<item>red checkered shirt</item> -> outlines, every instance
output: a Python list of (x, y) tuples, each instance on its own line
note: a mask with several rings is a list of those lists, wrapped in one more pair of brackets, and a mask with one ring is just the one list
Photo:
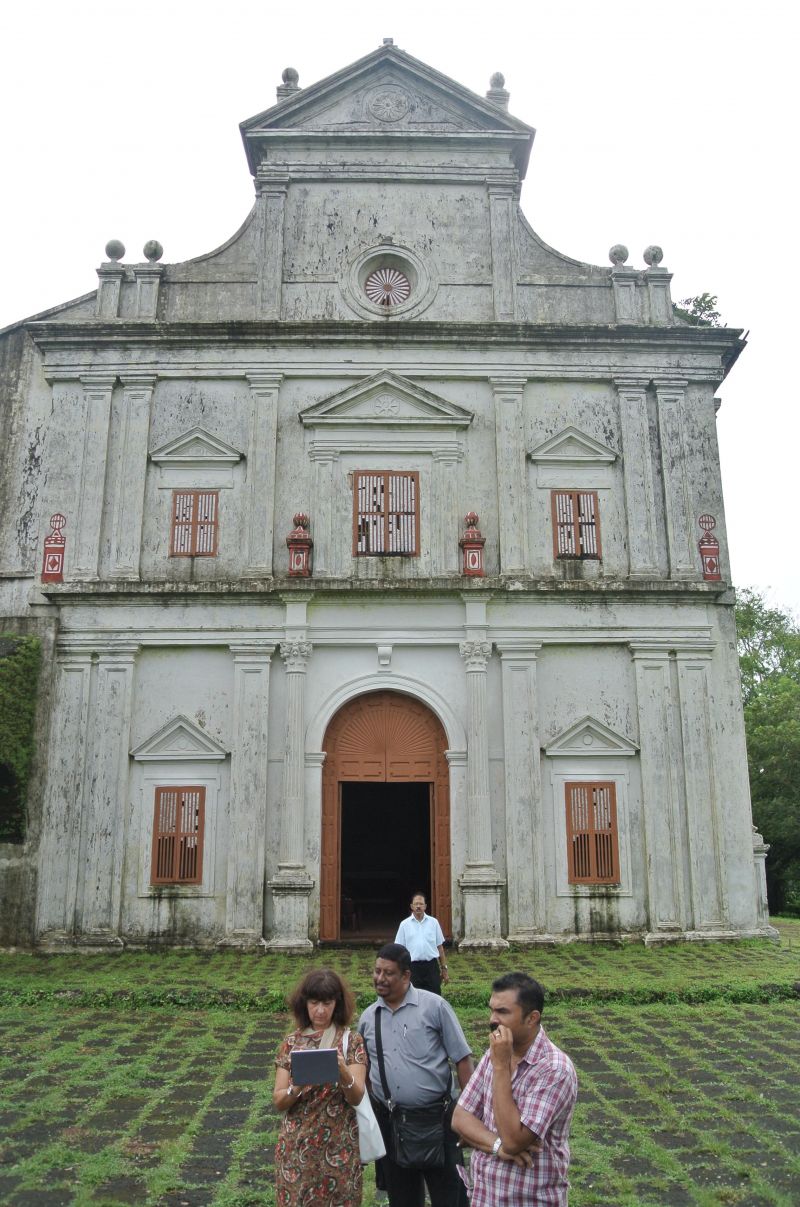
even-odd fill
[[(538, 1207), (542, 1205), (567, 1206), (569, 1151), (568, 1137), (577, 1095), (577, 1077), (570, 1058), (552, 1043), (541, 1026), (535, 1040), (517, 1066), (512, 1077), (512, 1095), (520, 1114), (521, 1122), (544, 1143), (542, 1150), (532, 1153), (533, 1165), (527, 1168), (480, 1151), (472, 1152), (470, 1163), (472, 1186), (471, 1207)], [(483, 1057), (459, 1099), (459, 1106), (473, 1115), (492, 1131), (496, 1131), (493, 1107), (493, 1069), (488, 1051)]]

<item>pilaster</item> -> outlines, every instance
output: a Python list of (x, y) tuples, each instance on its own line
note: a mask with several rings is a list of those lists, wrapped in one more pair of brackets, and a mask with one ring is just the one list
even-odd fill
[(726, 931), (728, 914), (723, 867), (721, 803), (716, 782), (713, 753), (715, 743), (709, 686), (710, 648), (706, 650), (677, 650), (676, 656), (683, 752), (683, 772), (691, 887), (692, 924), (695, 932)]
[(223, 944), (227, 946), (252, 947), (262, 942), (267, 811), (267, 775), (270, 660), (275, 648), (274, 644), (252, 642), (230, 646), (234, 661), (234, 698), (233, 731), (235, 736), (231, 765), (230, 830), (226, 904), (226, 934)]
[(524, 377), (490, 378), (494, 398), (500, 564), (500, 574), (515, 574), (524, 572), (527, 565), (526, 545), (527, 527), (526, 455), (524, 433), (523, 394), (526, 382)]
[(246, 551), (246, 567), (249, 574), (256, 577), (271, 576), (273, 569), (275, 482), (278, 400), (283, 374), (279, 373), (248, 374), (251, 397), (250, 427), (247, 458)]
[(100, 319), (116, 319), (119, 315), (121, 288), (126, 272), (125, 266), (114, 261), (110, 261), (103, 264), (97, 269), (98, 285), (96, 300), (96, 317)]
[(647, 379), (615, 379), (619, 400), (623, 453), (622, 461), (624, 479), (630, 576), (634, 578), (652, 578), (657, 572), (657, 547), (655, 497), (647, 397)]
[(258, 303), (259, 307), (259, 317), (266, 319), (280, 319), (281, 312), (285, 209), (288, 190), (288, 175), (269, 175), (265, 173), (256, 179), (256, 188), (261, 219), (261, 253), (259, 261)]
[(157, 317), (160, 282), (165, 266), (154, 263), (144, 263), (131, 266), (131, 270), (136, 286), (134, 305), (135, 309), (135, 318), (142, 320), (153, 320)]
[(123, 388), (118, 468), (113, 506), (110, 577), (137, 581), (140, 576), (140, 561), (152, 394), (156, 380), (156, 375), (131, 373), (120, 376)]
[(547, 908), (544, 850), (544, 825), (541, 780), (537, 680), (537, 654), (542, 644), (510, 641), (496, 645), (501, 658), (503, 706), (508, 924), (508, 939), (516, 942), (547, 941)]
[(668, 647), (648, 644), (632, 644), (630, 648), (635, 667), (639, 730), (645, 865), (647, 874), (649, 941), (681, 933), (686, 927), (683, 874), (684, 860), (684, 837), (681, 819), (681, 793), (678, 772), (680, 764), (680, 739), (675, 730), (675, 710), (672, 695), (671, 661)]
[(652, 325), (673, 325), (673, 311), (670, 286), (672, 275), (668, 269), (661, 267), (657, 264), (653, 264), (644, 272), (645, 280), (647, 284), (649, 303), (650, 321)]
[(36, 930), (41, 946), (55, 949), (72, 944), (74, 935), (80, 852), (80, 830), (87, 755), (92, 671), (92, 655), (88, 652), (76, 652), (59, 648), (57, 653), (56, 676), (39, 860), (37, 916)]
[(91, 745), (87, 769), (82, 849), (83, 889), (80, 908), (80, 943), (91, 946), (122, 946), (118, 933), (120, 914), (121, 880), (129, 785), (129, 752), (134, 663), (139, 644), (122, 644), (98, 648), (90, 725)]
[(491, 238), (494, 321), (509, 321), (515, 318), (516, 285), (515, 254), (516, 240), (516, 192), (512, 182), (490, 182), (488, 187)]
[(84, 398), (83, 439), (80, 463), (77, 467), (77, 505), (75, 555), (71, 577), (80, 579), (97, 580), (99, 576), (99, 555), (106, 476), (111, 401), (116, 375), (88, 374), (81, 377)]
[[(487, 694), (487, 669), (492, 647), (485, 635), (485, 626), (475, 623), (466, 626), (466, 639), (459, 644), (459, 651), (465, 663), (467, 716), (467, 859), (463, 875), (459, 881), (463, 903), (464, 935), (460, 946), (503, 948), (509, 946), (502, 934), (501, 907), (501, 894), (504, 882), (498, 875), (493, 858), (489, 772)], [(478, 607), (478, 601), (472, 600), (473, 607)]]
[(637, 296), (637, 284), (640, 275), (638, 270), (628, 267), (620, 263), (615, 263), (614, 267), (610, 270), (615, 304), (616, 320), (618, 324), (641, 324), (641, 318), (639, 300)]
[(663, 483), (665, 500), (667, 539), (670, 576), (674, 578), (692, 578), (697, 576), (691, 517), (691, 491), (688, 473), (688, 450), (685, 435), (685, 381), (664, 381), (656, 383)]
[(314, 535), (314, 578), (329, 577), (336, 572), (334, 531), (335, 517), (333, 479), (339, 459), (339, 453), (333, 449), (312, 447), (309, 454), (313, 465), (314, 485), (313, 497), (315, 505), (311, 515)]
[(432, 481), (432, 511), (434, 527), (432, 534), (433, 556), (433, 574), (454, 575), (460, 573), (459, 558), (457, 516), (457, 468), (463, 454), (459, 451), (448, 449), (434, 449), (432, 455), (433, 464)]
[(305, 950), (313, 947), (309, 939), (309, 898), (313, 885), (305, 863), (305, 676), (313, 648), (306, 635), (306, 607), (311, 593), (284, 596), (287, 609), (286, 636), (279, 646), (284, 665), (286, 684), (286, 710), (283, 795), (279, 807), (279, 856), (277, 874), (269, 883), (273, 909), (273, 933), (266, 945), (270, 948), (285, 950)]

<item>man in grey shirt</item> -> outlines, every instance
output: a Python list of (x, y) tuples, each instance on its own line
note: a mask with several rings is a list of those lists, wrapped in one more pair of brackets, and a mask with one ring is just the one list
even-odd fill
[[(459, 1085), (463, 1090), (474, 1070), (470, 1049), (453, 1009), (441, 996), (411, 986), (411, 961), (407, 947), (394, 943), (380, 949), (372, 977), (378, 1000), (364, 1011), (359, 1021), (359, 1030), (365, 1040), (370, 1063), (369, 1086), (379, 1122), (387, 1140), (387, 1155), (379, 1164), (390, 1207), (423, 1207), (426, 1184), (432, 1207), (467, 1207), (466, 1193), (457, 1169), (462, 1159), (445, 1110), (451, 1087), (450, 1061), (454, 1063)], [(444, 1132), (445, 1165), (417, 1169), (400, 1166), (388, 1155), (389, 1107), (379, 1068), (376, 1041), (376, 1019), (378, 1011), (386, 1079), (392, 1106), (416, 1109), (442, 1104), (441, 1117), (435, 1113), (431, 1126)]]

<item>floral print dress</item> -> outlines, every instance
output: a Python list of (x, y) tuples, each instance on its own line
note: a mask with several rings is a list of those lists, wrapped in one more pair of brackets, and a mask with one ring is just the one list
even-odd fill
[[(362, 1181), (356, 1112), (346, 1101), (339, 1085), (307, 1086), (295, 1105), (283, 1114), (279, 1139), (275, 1151), (277, 1207), (359, 1207), (362, 1201)], [(322, 1032), (305, 1033), (299, 1029), (282, 1041), (276, 1059), (276, 1067), (290, 1070), (290, 1056), (294, 1048), (319, 1048)], [(348, 1041), (347, 1064), (367, 1064), (363, 1038), (356, 1032), (351, 1030)], [(338, 1029), (335, 1046), (342, 1052), (344, 1030)]]

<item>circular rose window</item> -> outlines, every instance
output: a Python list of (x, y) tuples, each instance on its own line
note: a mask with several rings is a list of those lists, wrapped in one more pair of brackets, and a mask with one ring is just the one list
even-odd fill
[(391, 267), (382, 267), (370, 273), (364, 284), (364, 289), (368, 298), (375, 304), (388, 307), (398, 305), (408, 299), (411, 289), (408, 277), (398, 269)]

